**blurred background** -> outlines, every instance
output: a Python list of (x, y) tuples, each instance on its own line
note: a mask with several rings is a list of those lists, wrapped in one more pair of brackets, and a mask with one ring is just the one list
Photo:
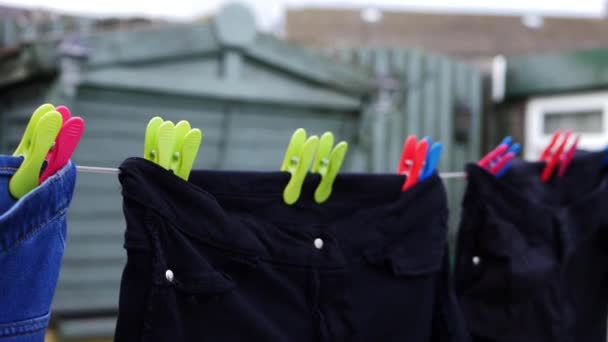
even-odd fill
[[(185, 119), (205, 133), (196, 167), (213, 169), (278, 170), (292, 132), (301, 126), (314, 135), (328, 130), (351, 145), (343, 169), (356, 172), (394, 172), (403, 142), (408, 134), (428, 135), (444, 144), (440, 171), (462, 171), (465, 163), (475, 161), (508, 134), (523, 145), (525, 158), (536, 158), (556, 128), (568, 128), (581, 135), (580, 148), (604, 149), (608, 139), (608, 3), (603, 0), (377, 0), (373, 2), (349, 0), (252, 0), (243, 2), (175, 0), (168, 2), (106, 0), (102, 2), (67, 0), (2, 0), (0, 7), (0, 150), (9, 154), (16, 147), (32, 111), (42, 103), (64, 104), (86, 120), (87, 129), (73, 160), (79, 165), (117, 167), (124, 158), (142, 155), (145, 126), (154, 114), (175, 121)], [(120, 189), (115, 175), (79, 174), (75, 196), (69, 215), (69, 236), (60, 280), (54, 300), (52, 328), (47, 341), (111, 341), (116, 318), (120, 278), (125, 259)], [(458, 218), (465, 180), (446, 180), (450, 200), (452, 237)]]

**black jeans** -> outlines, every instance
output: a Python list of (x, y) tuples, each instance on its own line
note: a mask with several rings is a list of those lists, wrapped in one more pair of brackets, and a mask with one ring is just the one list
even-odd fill
[(605, 153), (580, 153), (570, 165), (564, 178), (554, 178), (549, 184), (542, 184), (539, 179), (544, 164), (524, 162), (515, 165), (504, 179), (497, 179), (474, 164), (467, 167), (468, 180), (456, 257), (456, 288), (466, 320), (475, 341), (560, 342), (605, 342), (608, 301), (608, 187), (607, 169), (603, 166)]
[(228, 172), (194, 171), (187, 183), (154, 164), (138, 158), (125, 161), (121, 167), (125, 214), (127, 222), (126, 245), (128, 261), (123, 273), (116, 341), (350, 341), (466, 341), (461, 319), (450, 285), (446, 259), (446, 198), (443, 185), (437, 175), (405, 193), (400, 192), (403, 176), (341, 175), (337, 178), (331, 199), (322, 205), (313, 203), (312, 195), (319, 179), (310, 174), (304, 185), (301, 199), (291, 207), (283, 203), (281, 194), (289, 174), (277, 172)]

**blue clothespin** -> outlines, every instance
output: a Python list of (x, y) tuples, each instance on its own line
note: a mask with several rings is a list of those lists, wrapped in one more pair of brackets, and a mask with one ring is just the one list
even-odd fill
[(512, 143), (512, 137), (510, 136), (508, 136), (504, 138), (501, 142), (501, 144), (506, 144), (504, 145), (510, 146)]
[[(512, 160), (505, 164), (504, 166), (496, 175), (497, 178), (500, 178), (505, 175), (508, 170), (511, 166), (512, 162)], [(516, 143), (511, 146), (507, 152), (508, 153), (512, 152), (516, 155), (520, 152), (521, 148), (521, 144)]]
[(428, 149), (423, 170), (420, 177), (420, 180), (424, 180), (430, 177), (434, 173), (439, 161), (441, 155), (442, 149), (442, 144), (438, 142), (433, 144), (431, 139), (428, 135), (423, 139), (426, 140), (430, 148)]

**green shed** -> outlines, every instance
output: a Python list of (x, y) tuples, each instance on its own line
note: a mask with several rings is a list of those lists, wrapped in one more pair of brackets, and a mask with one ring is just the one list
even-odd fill
[[(141, 30), (71, 35), (62, 41), (34, 42), (0, 54), (0, 102), (0, 141), (3, 152), (10, 152), (17, 144), (33, 109), (41, 103), (65, 104), (86, 120), (87, 130), (73, 159), (78, 165), (116, 167), (126, 158), (143, 155), (144, 127), (155, 114), (174, 121), (185, 119), (203, 131), (204, 136), (196, 167), (214, 169), (278, 170), (290, 136), (296, 128), (303, 127), (312, 135), (332, 130), (338, 139), (349, 141), (349, 149), (343, 171), (394, 173), (404, 140), (408, 134), (429, 135), (444, 143), (441, 171), (462, 171), (463, 163), (479, 158), (483, 90), (480, 73), (470, 66), (437, 55), (416, 50), (370, 49), (334, 51), (328, 56), (291, 45), (275, 37), (257, 32), (252, 14), (245, 7), (230, 4), (208, 23), (166, 26)], [(53, 306), (53, 324), (62, 340), (112, 336), (117, 310), (120, 278), (126, 257), (122, 246), (124, 230), (119, 183), (115, 175), (79, 173), (75, 195), (69, 213), (69, 231), (65, 257)], [(448, 185), (453, 222), (457, 221), (464, 180), (450, 180)]]
[[(127, 157), (142, 155), (145, 128), (149, 119), (156, 114), (173, 121), (184, 119), (203, 131), (204, 136), (196, 167), (218, 169), (278, 170), (287, 144), (294, 130), (303, 126), (311, 135), (331, 131), (340, 139), (351, 143), (343, 170), (367, 171), (368, 156), (359, 146), (359, 120), (364, 100), (373, 90), (369, 75), (353, 67), (287, 44), (273, 36), (257, 33), (254, 18), (247, 8), (237, 5), (226, 6), (210, 23), (195, 25), (178, 25), (134, 31), (123, 31), (68, 38), (59, 45), (37, 43), (18, 49), (15, 65), (25, 65), (30, 69), (11, 78), (3, 77), (5, 89), (0, 96), (3, 106), (3, 151), (8, 152), (17, 144), (33, 108), (44, 102), (67, 105), (86, 121), (86, 132), (73, 159), (78, 165), (116, 167)], [(120, 279), (126, 258), (122, 245), (124, 229), (119, 183), (115, 175), (79, 173), (73, 203), (69, 212), (69, 232), (65, 256), (53, 306), (54, 323), (60, 336), (65, 339), (112, 336), (117, 309)]]

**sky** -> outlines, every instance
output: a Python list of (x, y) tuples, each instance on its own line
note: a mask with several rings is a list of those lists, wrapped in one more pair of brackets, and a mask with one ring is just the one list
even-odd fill
[[(538, 14), (550, 16), (582, 16), (597, 17), (602, 15), (608, 0), (373, 0), (373, 6), (380, 9), (401, 10), (413, 10), (470, 13), (516, 14)], [(83, 14), (95, 16), (147, 16), (165, 19), (186, 20), (213, 13), (223, 4), (233, 1), (221, 0), (181, 0), (161, 1), (139, 0), (112, 0), (94, 1), (72, 0), (0, 0), (0, 5), (10, 5), (22, 7), (34, 7), (59, 10), (63, 12)], [(355, 0), (240, 0), (253, 8), (256, 14), (258, 24), (262, 30), (274, 26), (282, 19), (285, 8), (326, 7), (369, 8), (371, 1)]]

